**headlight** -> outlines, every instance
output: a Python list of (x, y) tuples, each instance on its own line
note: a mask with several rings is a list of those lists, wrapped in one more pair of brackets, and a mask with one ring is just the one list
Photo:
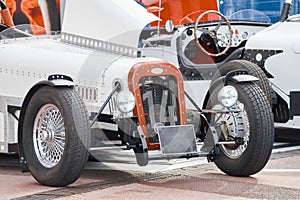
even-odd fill
[(229, 108), (233, 106), (237, 103), (238, 99), (238, 93), (235, 87), (229, 85), (224, 87), (219, 91), (218, 95), (218, 99), (219, 103), (223, 105), (225, 107)]
[(117, 101), (117, 107), (119, 111), (123, 113), (127, 113), (131, 112), (134, 108), (136, 103), (134, 95), (128, 90), (123, 90), (118, 94)]

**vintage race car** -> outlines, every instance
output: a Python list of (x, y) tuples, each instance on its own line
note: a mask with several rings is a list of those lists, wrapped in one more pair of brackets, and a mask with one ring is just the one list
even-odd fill
[[(236, 12), (226, 17), (217, 11), (213, 10), (195, 10), (183, 17), (180, 21), (181, 26), (173, 26), (172, 21), (167, 19), (164, 27), (147, 27), (141, 32), (139, 43), (141, 57), (155, 57), (166, 60), (179, 68), (185, 80), (186, 88), (192, 88), (196, 85), (202, 88), (206, 95), (194, 93), (194, 98), (200, 106), (205, 107), (206, 101), (209, 95), (208, 91), (211, 81), (218, 77), (226, 75), (230, 70), (243, 69), (246, 67), (249, 73), (261, 79), (260, 75), (250, 64), (246, 61), (241, 62), (244, 51), (244, 47), (249, 38), (270, 25), (271, 20), (263, 13), (259, 11), (248, 9), (244, 9)], [(188, 4), (189, 0), (184, 2)], [(229, 61), (233, 64), (228, 64)]]
[(281, 128), (299, 130), (300, 128), (300, 110), (299, 106), (300, 94), (300, 81), (298, 77), (297, 71), (299, 71), (297, 64), (299, 60), (300, 46), (298, 30), (300, 30), (300, 15), (289, 16), (289, 12), (292, 4), (292, 0), (287, 0), (284, 4), (280, 21), (258, 33), (249, 39), (245, 46), (245, 52), (243, 58), (254, 63), (262, 69), (261, 73), (265, 74), (265, 79), (268, 78), (270, 87), (265, 90), (270, 90), (271, 96), (272, 109), (273, 111), (275, 124), (277, 128)]
[[(154, 57), (144, 57), (138, 48), (140, 31), (148, 24), (158, 19), (131, 0), (104, 0), (106, 1), (90, 0), (88, 6), (82, 1), (66, 1), (64, 19), (61, 33), (46, 35), (31, 35), (31, 26), (4, 26), (1, 32), (0, 49), (1, 62), (0, 69), (0, 79), (2, 83), (0, 90), (1, 107), (0, 112), (0, 153), (19, 153), (22, 171), (30, 171), (32, 175), (39, 183), (50, 186), (65, 186), (77, 180), (89, 156), (93, 156), (90, 149), (101, 145), (106, 141), (114, 141), (116, 145), (135, 151), (137, 163), (141, 166), (147, 165), (149, 160), (149, 151), (159, 151), (162, 158), (188, 158), (205, 156), (227, 174), (237, 176), (247, 176), (259, 172), (265, 165), (270, 157), (274, 135), (273, 128), (273, 117), (268, 100), (261, 89), (254, 83), (258, 79), (248, 74), (245, 70), (234, 70), (214, 80), (210, 86), (208, 97), (207, 91), (195, 85), (193, 92), (207, 97), (204, 109), (184, 86), (185, 82), (180, 69), (172, 63)], [(185, 108), (187, 100), (195, 106), (194, 110)]]

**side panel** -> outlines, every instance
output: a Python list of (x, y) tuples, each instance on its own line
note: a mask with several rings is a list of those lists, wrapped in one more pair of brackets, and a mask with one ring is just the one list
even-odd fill
[(300, 91), (294, 91), (290, 92), (290, 115), (293, 116), (300, 116)]
[(86, 60), (88, 52), (77, 52), (71, 53), (70, 50), (77, 50), (50, 39), (37, 39), (34, 38), (26, 40), (19, 39), (15, 41), (7, 40), (7, 44), (1, 44), (0, 55), (1, 59), (0, 68), (0, 83), (7, 86), (0, 88), (0, 94), (6, 96), (24, 97), (32, 86), (40, 81), (47, 80), (49, 75), (54, 74), (64, 74), (74, 79), (77, 78), (81, 67)]
[(4, 119), (5, 119), (4, 113), (0, 110), (0, 152), (1, 152), (5, 149), (6, 145), (6, 136), (5, 131), (6, 133), (5, 129), (6, 131), (5, 125), (6, 127), (5, 123)]
[(13, 116), (10, 112), (9, 114), (8, 105), (13, 106), (16, 108), (20, 108), (21, 100), (22, 99), (10, 97), (0, 96), (0, 153), (8, 153), (9, 151), (9, 145), (12, 144), (17, 144), (18, 142), (18, 137), (17, 133), (18, 127), (18, 122), (16, 118), (14, 118), (17, 117), (18, 119), (18, 113), (19, 113), (18, 109), (17, 109), (13, 112), (15, 116), (16, 117)]
[(6, 106), (7, 104), (6, 98), (2, 97), (0, 97), (0, 131), (0, 152), (7, 152), (8, 150), (7, 135), (7, 131), (8, 119)]

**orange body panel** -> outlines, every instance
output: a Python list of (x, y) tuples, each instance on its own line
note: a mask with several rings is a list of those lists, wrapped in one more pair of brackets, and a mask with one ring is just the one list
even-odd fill
[[(160, 18), (162, 19), (161, 25), (164, 25), (166, 20), (172, 20), (175, 26), (176, 25), (180, 25), (180, 21), (186, 16), (192, 13), (199, 11), (214, 10), (218, 10), (218, 4), (216, 0), (161, 0), (161, 6), (163, 9), (160, 14)], [(146, 7), (155, 6), (159, 6), (159, 0), (140, 0)], [(192, 21), (196, 21), (196, 18), (202, 13), (200, 12), (190, 17)], [(159, 16), (158, 12), (153, 14), (155, 14)], [(155, 23), (154, 23), (150, 25), (155, 25)]]
[[(128, 78), (128, 83), (130, 91), (135, 95), (136, 103), (136, 107), (134, 110), (134, 116), (138, 116), (140, 125), (146, 137), (146, 140), (149, 150), (159, 150), (160, 148), (159, 143), (151, 143), (149, 142), (145, 119), (143, 105), (141, 97), (140, 88), (139, 84), (142, 77), (149, 76), (172, 76), (176, 78), (177, 82), (178, 106), (178, 111), (181, 125), (187, 125), (185, 103), (183, 79), (181, 74), (179, 70), (173, 65), (169, 63), (163, 62), (165, 63), (159, 62), (148, 62), (146, 63), (139, 63), (132, 67), (129, 73)], [(155, 68), (163, 69), (163, 72), (160, 74), (154, 74), (150, 71)]]

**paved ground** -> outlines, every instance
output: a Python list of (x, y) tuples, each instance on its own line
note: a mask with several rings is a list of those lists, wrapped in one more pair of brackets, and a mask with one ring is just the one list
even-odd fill
[[(289, 199), (300, 199), (300, 153), (299, 146), (289, 143), (276, 143), (271, 159), (265, 168), (259, 173), (253, 176), (245, 178), (233, 177), (228, 176), (219, 171), (213, 163), (207, 163), (204, 158), (200, 159), (163, 161), (151, 161), (149, 167), (139, 168), (132, 159), (124, 159), (124, 155), (117, 153), (113, 155), (106, 154), (105, 158), (106, 162), (101, 163), (97, 162), (89, 162), (80, 179), (70, 186), (62, 188), (58, 188), (46, 187), (38, 184), (29, 173), (21, 173), (19, 167), (17, 167), (17, 158), (10, 156), (4, 156), (0, 157), (0, 162), (10, 163), (12, 166), (0, 166), (0, 200), (15, 199), (23, 200), (30, 199), (57, 199), (61, 200), (80, 199), (124, 199), (137, 200), (173, 199), (264, 199), (284, 200)], [(118, 162), (112, 161), (119, 156)]]
[(212, 163), (158, 172), (128, 171), (97, 169), (86, 169), (80, 179), (70, 186), (63, 188), (52, 188), (39, 185), (28, 173), (22, 174), (18, 167), (0, 167), (0, 199), (55, 199), (57, 198), (62, 200), (77, 199), (128, 199), (132, 200), (137, 199), (196, 199), (287, 199), (300, 199), (300, 152), (296, 151), (280, 153), (273, 154), (271, 159), (264, 170), (254, 176), (245, 178), (231, 177), (223, 174)]

